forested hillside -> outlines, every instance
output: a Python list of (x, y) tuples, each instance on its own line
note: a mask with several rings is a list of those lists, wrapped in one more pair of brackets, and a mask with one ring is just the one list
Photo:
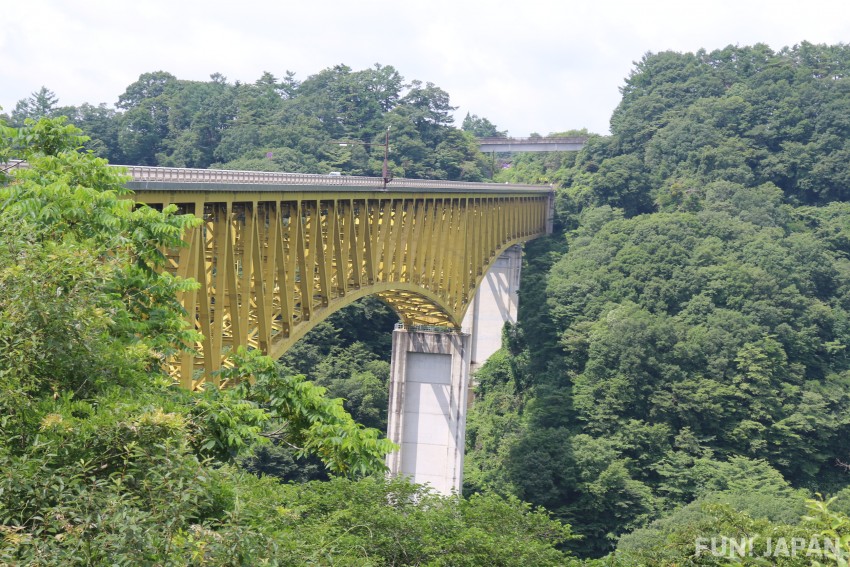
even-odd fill
[[(762, 45), (685, 53), (648, 53), (626, 78), (608, 136), (592, 135), (582, 152), (499, 156), (500, 167), (478, 152), (471, 135), (505, 135), (487, 119), (469, 115), (460, 129), (453, 127), (448, 93), (429, 83), (407, 82), (389, 65), (357, 72), (340, 65), (299, 81), (266, 74), (253, 84), (183, 81), (163, 72), (145, 74), (118, 98), (118, 107), (61, 107), (46, 88), (18, 104), (7, 120), (23, 130), (4, 130), (3, 156), (23, 152), (37, 167), (4, 180), (0, 198), (0, 369), (1, 385), (0, 562), (131, 562), (137, 549), (154, 563), (231, 564), (272, 557), (285, 564), (569, 565), (624, 565), (724, 564), (725, 559), (697, 553), (696, 539), (756, 537), (755, 555), (765, 554), (767, 538), (801, 538), (850, 537), (850, 96), (850, 47), (804, 44), (776, 51)], [(464, 498), (441, 499), (375, 476), (385, 446), (374, 428), (384, 428), (391, 313), (376, 301), (362, 302), (322, 323), (279, 363), (242, 353), (233, 372), (260, 376), (257, 385), (194, 397), (169, 389), (158, 363), (187, 337), (169, 293), (192, 283), (157, 277), (155, 248), (191, 219), (116, 206), (121, 181), (108, 176), (95, 154), (112, 162), (379, 175), (386, 127), (391, 131), (390, 166), (396, 176), (551, 183), (556, 187), (556, 233), (526, 245), (517, 325), (505, 329), (503, 347), (478, 373), (474, 404), (468, 419)], [(830, 554), (787, 556), (767, 560), (782, 565), (835, 564)], [(84, 141), (60, 122), (34, 118), (66, 115), (92, 138)], [(335, 444), (341, 430), (357, 439), (353, 449)]]
[(507, 352), (489, 362), (479, 376), (481, 386), (469, 425), (467, 492), (491, 487), (545, 506), (587, 538), (574, 544), (581, 553), (603, 555), (616, 548), (619, 534), (642, 528), (618, 544), (618, 563), (665, 557), (672, 563), (694, 553), (694, 537), (741, 533), (744, 514), (765, 524), (751, 529), (766, 535), (770, 525), (800, 524), (806, 497), (839, 493), (846, 509), (850, 387), (850, 261), (850, 159), (850, 47), (802, 45), (775, 53), (763, 45), (690, 53), (646, 54), (625, 82), (622, 100), (611, 119), (612, 136), (594, 137), (578, 155), (518, 157), (500, 179), (531, 178), (558, 183), (558, 212), (564, 235), (528, 246), (518, 325), (506, 337)]

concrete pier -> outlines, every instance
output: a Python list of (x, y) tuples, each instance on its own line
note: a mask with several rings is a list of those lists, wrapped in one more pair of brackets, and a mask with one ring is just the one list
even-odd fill
[(501, 348), (502, 330), (506, 322), (515, 323), (517, 319), (518, 297), (522, 259), (522, 248), (518, 244), (509, 248), (499, 256), (491, 266), (480, 285), (464, 318), (462, 327), (471, 331), (471, 372), (474, 373), (493, 354)]
[(502, 330), (506, 322), (516, 322), (522, 253), (522, 248), (517, 245), (509, 248), (493, 263), (479, 286), (463, 321), (463, 327), (471, 333), (426, 330), (422, 328), (394, 330), (389, 399), (388, 438), (401, 448), (387, 457), (387, 465), (391, 475), (408, 477), (416, 483), (429, 484), (439, 493), (450, 494), (462, 489), (466, 415), (468, 404), (472, 397), (470, 375), (501, 347)]
[(393, 345), (390, 388), (388, 437), (401, 448), (387, 456), (387, 465), (392, 476), (408, 476), (413, 482), (431, 485), (437, 492), (448, 495), (454, 491), (460, 492), (462, 485), (466, 411), (470, 362), (469, 335), (457, 332), (436, 332), (413, 329), (396, 329), (393, 334)]

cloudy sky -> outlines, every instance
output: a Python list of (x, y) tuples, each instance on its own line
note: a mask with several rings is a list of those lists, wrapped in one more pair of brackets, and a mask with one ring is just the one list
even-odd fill
[(207, 80), (212, 73), (222, 73), (229, 81), (254, 82), (265, 70), (281, 78), (290, 69), (299, 80), (339, 63), (360, 71), (377, 63), (394, 66), (405, 78), (432, 82), (449, 93), (459, 122), (467, 112), (485, 117), (515, 137), (586, 127), (592, 132), (607, 133), (609, 116), (619, 100), (619, 88), (636, 62), (647, 52), (711, 50), (733, 44), (765, 43), (775, 50), (805, 42), (834, 44), (850, 42), (850, 8), (845, 0), (668, 0), (421, 0), (266, 0), (137, 0), (133, 1), (99, 0), (0, 0), (0, 106), (9, 113), (18, 101), (45, 86), (58, 96), (60, 105), (115, 103), (125, 88), (145, 72), (166, 70), (180, 79)]

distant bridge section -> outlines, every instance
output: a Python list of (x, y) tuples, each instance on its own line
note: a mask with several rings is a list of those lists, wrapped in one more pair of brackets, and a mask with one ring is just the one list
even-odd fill
[(503, 138), (494, 137), (490, 138), (478, 138), (477, 140), (481, 151), (485, 153), (557, 152), (572, 151), (578, 151), (582, 149), (587, 141), (587, 137), (539, 137), (517, 138)]

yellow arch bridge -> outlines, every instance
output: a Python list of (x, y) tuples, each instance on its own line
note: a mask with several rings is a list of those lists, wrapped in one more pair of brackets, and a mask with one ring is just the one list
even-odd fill
[(330, 314), (360, 298), (375, 294), (392, 307), (406, 326), (438, 326), (459, 329), (468, 306), (492, 262), (508, 247), (551, 232), (552, 192), (549, 186), (539, 186), (394, 179), (385, 190), (381, 178), (147, 167), (128, 167), (135, 200), (154, 206), (176, 204), (182, 213), (191, 213), (203, 219), (203, 223), (183, 238), (189, 245), (169, 254), (170, 267), (177, 275), (197, 279), (201, 288), (180, 298), (203, 339), (196, 356), (184, 354), (174, 369), (185, 388), (195, 388), (206, 381), (218, 384), (217, 372), (224, 363), (230, 350), (240, 345), (255, 347), (276, 358)]

